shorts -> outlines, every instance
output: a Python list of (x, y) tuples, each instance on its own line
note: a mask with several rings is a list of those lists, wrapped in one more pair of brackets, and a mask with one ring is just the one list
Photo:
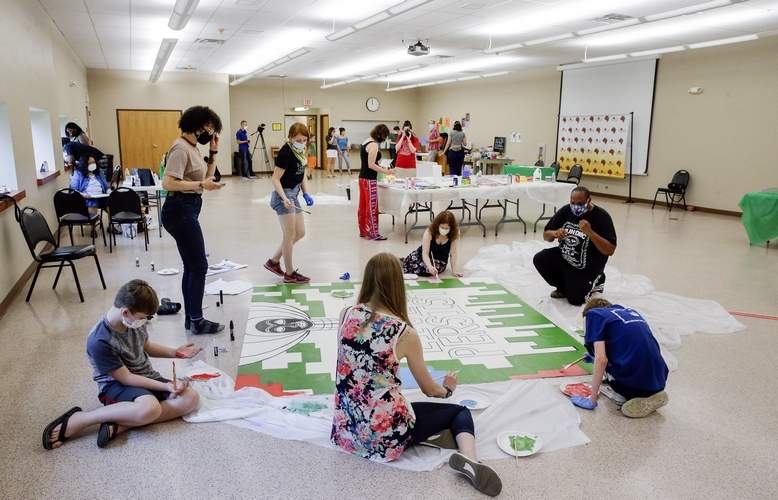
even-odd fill
[(337, 158), (337, 150), (333, 149), (327, 149), (326, 152), (326, 157), (329, 158)]
[(281, 197), (274, 190), (271, 195), (270, 206), (279, 215), (295, 214), (300, 213), (301, 206), (299, 200), (300, 187), (299, 185), (291, 189), (283, 188), (287, 198), (291, 201), (296, 208), (289, 209), (285, 207)]
[[(102, 404), (107, 405), (123, 402), (132, 402), (139, 397), (148, 395), (152, 395), (160, 402), (168, 399), (171, 393), (168, 391), (154, 391), (143, 388), (125, 385), (117, 381), (112, 381), (107, 384), (99, 394), (98, 398)], [(167, 383), (170, 380), (163, 378), (157, 378), (158, 381)]]
[(307, 167), (312, 169), (315, 168), (316, 168), (317, 162), (317, 158), (314, 156), (309, 156), (307, 160)]

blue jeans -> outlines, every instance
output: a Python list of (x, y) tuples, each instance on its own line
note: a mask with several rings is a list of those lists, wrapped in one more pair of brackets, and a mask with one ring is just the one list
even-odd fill
[(247, 147), (246, 149), (240, 150), (241, 164), (242, 164), (241, 173), (242, 177), (248, 177), (253, 175), (253, 164), (251, 156)]
[(176, 242), (183, 263), (182, 290), (185, 315), (192, 320), (198, 320), (203, 317), (202, 306), (206, 277), (208, 266), (202, 230), (198, 220), (202, 204), (202, 196), (191, 194), (169, 193), (163, 206), (161, 217), (163, 227), (169, 232)]
[(465, 150), (454, 151), (450, 149), (447, 152), (447, 159), (449, 170), (450, 175), (455, 175), (459, 176), (462, 175), (462, 169), (464, 161), (465, 154)]

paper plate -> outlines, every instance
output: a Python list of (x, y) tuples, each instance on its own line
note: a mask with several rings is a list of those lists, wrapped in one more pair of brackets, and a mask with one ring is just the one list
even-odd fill
[(414, 280), (418, 279), (418, 275), (411, 273), (405, 273), (403, 276), (405, 280)]
[(560, 383), (560, 389), (562, 393), (569, 397), (576, 396), (590, 397), (592, 394), (591, 385), (587, 383)]
[(480, 392), (466, 388), (464, 388), (455, 390), (452, 399), (455, 403), (465, 407), (471, 410), (481, 410), (490, 406), (491, 402), (490, 398)]
[(512, 456), (517, 456), (521, 457), (535, 454), (541, 449), (542, 445), (541, 439), (536, 434), (518, 431), (507, 431), (499, 434), (497, 438), (497, 443), (501, 450)]
[(340, 289), (339, 290), (335, 290), (330, 294), (334, 297), (339, 298), (349, 298), (354, 296), (354, 291), (352, 290)]
[(166, 269), (162, 269), (157, 272), (160, 275), (171, 275), (178, 274), (178, 269), (172, 268), (164, 268)]

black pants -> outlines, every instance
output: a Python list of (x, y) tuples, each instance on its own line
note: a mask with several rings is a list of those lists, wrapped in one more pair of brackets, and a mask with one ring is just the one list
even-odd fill
[(474, 425), (470, 411), (466, 407), (455, 404), (420, 402), (410, 403), (417, 419), (411, 433), (411, 443), (417, 444), (425, 441), (432, 436), (439, 434), (443, 430), (449, 429), (454, 437), (463, 432), (474, 435)]
[(176, 242), (183, 264), (182, 287), (185, 315), (192, 320), (198, 320), (203, 317), (202, 308), (202, 303), (208, 266), (203, 235), (198, 219), (202, 204), (201, 195), (172, 193), (167, 196), (162, 210), (161, 218), (164, 228), (169, 232)]
[(605, 277), (602, 269), (590, 269), (578, 270), (571, 267), (563, 258), (559, 246), (542, 250), (534, 256), (533, 263), (540, 274), (549, 285), (553, 286), (564, 294), (570, 304), (575, 305), (581, 305), (588, 299), (589, 295), (604, 283)]
[(615, 380), (611, 380), (607, 382), (610, 387), (615, 391), (624, 397), (627, 401), (631, 399), (638, 398), (644, 398), (649, 397), (656, 393), (661, 391), (648, 391), (630, 388), (622, 385)]
[(465, 150), (454, 151), (449, 149), (446, 154), (449, 170), (450, 175), (462, 175), (462, 169), (464, 161), (465, 154)]
[(251, 155), (247, 149), (239, 151), (242, 165), (241, 172), (242, 177), (248, 177), (253, 175), (253, 164), (252, 160)]

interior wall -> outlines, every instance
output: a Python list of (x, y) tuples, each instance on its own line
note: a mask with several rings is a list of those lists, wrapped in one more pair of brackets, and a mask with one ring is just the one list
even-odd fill
[[(273, 131), (271, 126), (273, 122), (284, 124), (284, 115), (297, 114), (292, 110), (296, 106), (302, 106), (305, 98), (312, 99), (312, 111), (304, 112), (298, 114), (329, 114), (331, 126), (337, 127), (343, 120), (400, 121), (416, 118), (418, 104), (416, 91), (385, 93), (383, 84), (358, 84), (326, 89), (321, 89), (318, 81), (289, 81), (265, 79), (247, 82), (241, 85), (230, 87), (230, 99), (231, 117), (230, 138), (233, 151), (237, 151), (235, 132), (243, 119), (249, 121), (249, 130), (254, 131), (259, 123), (266, 123), (266, 129), (264, 133), (269, 155), (271, 147), (282, 145), (286, 138), (287, 130)], [(377, 112), (367, 111), (366, 102), (369, 97), (378, 97), (381, 106)], [(352, 151), (350, 157), (352, 169), (359, 169), (358, 152)], [(359, 144), (367, 137), (349, 136), (352, 143)], [(255, 170), (260, 170), (256, 163), (262, 159), (258, 151), (254, 158)]]
[[(224, 129), (230, 125), (229, 85), (226, 74), (207, 74), (180, 72), (165, 72), (155, 84), (148, 81), (149, 73), (145, 71), (126, 71), (89, 69), (87, 74), (90, 97), (92, 137), (96, 147), (105, 153), (113, 154), (119, 163), (119, 141), (116, 109), (135, 109), (184, 110), (191, 106), (198, 105), (208, 106), (220, 116)], [(217, 157), (217, 164), (226, 165), (229, 160), (228, 147), (220, 146), (221, 151)], [(160, 147), (160, 160), (171, 145), (167, 144)], [(227, 171), (230, 169), (221, 167), (219, 171)]]
[[(30, 107), (44, 109), (49, 112), (56, 168), (63, 169), (59, 145), (59, 114), (66, 114), (75, 122), (86, 123), (85, 106), (88, 100), (85, 69), (38, 3), (26, 0), (1, 0), (0, 32), (12, 43), (0, 52), (0, 67), (6, 68), (0, 81), (0, 102), (5, 103), (11, 131), (16, 176), (19, 189), (26, 191), (26, 197), (20, 205), (38, 208), (46, 217), (52, 229), (56, 227), (52, 201), (54, 192), (68, 183), (67, 175), (61, 175), (55, 181), (37, 187), (30, 117)], [(3, 259), (3, 271), (0, 275), (0, 301), (2, 301), (33, 260), (32, 259), (11, 208), (0, 213), (0, 253)]]

